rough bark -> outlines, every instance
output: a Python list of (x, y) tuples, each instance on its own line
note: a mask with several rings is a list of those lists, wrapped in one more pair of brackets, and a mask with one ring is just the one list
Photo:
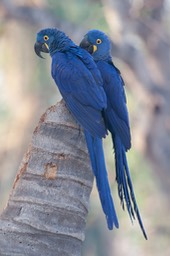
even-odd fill
[(45, 114), (41, 117), (40, 121), (34, 132), (31, 144), (27, 152), (24, 157), (18, 173), (6, 208), (3, 212), (0, 219), (0, 256), (12, 255), (10, 256), (28, 255), (35, 256), (39, 255), (44, 256), (48, 255), (73, 256), (81, 255), (81, 250), (88, 210), (89, 197), (92, 189), (93, 178), (83, 134), (79, 127), (74, 121), (65, 106), (63, 101), (48, 109)]

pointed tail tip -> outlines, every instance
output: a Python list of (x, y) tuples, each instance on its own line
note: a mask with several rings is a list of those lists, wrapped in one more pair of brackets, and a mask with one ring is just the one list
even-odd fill
[(117, 222), (115, 223), (114, 224), (117, 229), (119, 229), (119, 223)]
[(143, 234), (145, 239), (148, 240), (148, 237), (145, 231), (146, 230), (143, 230)]
[[(110, 221), (111, 220), (107, 219), (107, 224), (108, 228), (110, 231), (114, 229), (114, 227), (118, 229), (119, 229), (119, 225), (118, 220), (114, 220)], [(145, 239), (148, 240), (148, 237), (144, 229), (145, 228), (142, 228), (142, 232)]]
[(111, 220), (107, 220), (107, 225), (109, 230), (113, 230), (114, 227), (118, 229), (119, 229), (119, 225), (118, 220), (114, 221), (116, 220), (109, 221)]

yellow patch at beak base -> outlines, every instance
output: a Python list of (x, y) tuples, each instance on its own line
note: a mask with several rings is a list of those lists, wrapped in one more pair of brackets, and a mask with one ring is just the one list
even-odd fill
[(95, 45), (93, 45), (93, 54), (96, 50), (97, 52), (97, 46)]
[(44, 44), (49, 51), (49, 47), (47, 43), (44, 43)]

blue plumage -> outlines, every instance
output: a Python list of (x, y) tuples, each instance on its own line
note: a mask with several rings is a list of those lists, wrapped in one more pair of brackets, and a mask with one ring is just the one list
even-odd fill
[(118, 186), (118, 193), (123, 209), (125, 203), (129, 215), (131, 220), (135, 219), (135, 214), (138, 220), (144, 236), (147, 240), (147, 237), (142, 221), (136, 201), (132, 183), (128, 166), (126, 155), (126, 151), (131, 148), (131, 138), (129, 122), (128, 113), (126, 103), (126, 98), (124, 88), (124, 82), (121, 76), (120, 72), (115, 66), (112, 61), (110, 53), (110, 42), (108, 38), (102, 31), (96, 30), (91, 30), (86, 34), (84, 38), (80, 44), (81, 47), (85, 49), (90, 53), (91, 53), (101, 73), (103, 80), (103, 87), (106, 94), (107, 100), (107, 107), (104, 111), (104, 118), (107, 129), (111, 132), (113, 144), (115, 152), (116, 179)]
[(100, 199), (104, 213), (105, 213), (109, 230), (114, 226), (118, 228), (118, 221), (110, 190), (102, 145), (102, 138), (106, 136), (107, 131), (103, 116), (103, 113), (107, 106), (107, 99), (104, 90), (101, 75), (91, 55), (73, 43), (63, 32), (56, 29), (43, 29), (37, 35), (37, 40), (35, 46), (35, 51), (38, 56), (42, 57), (40, 53), (43, 52), (49, 52), (52, 58), (52, 64), (51, 73), (54, 80), (60, 91), (60, 92), (64, 99), (68, 108), (81, 126), (84, 128), (85, 136), (86, 141), (90, 157), (93, 172), (95, 176)]
[(108, 225), (108, 227), (111, 231), (113, 229), (113, 225), (118, 228), (120, 226), (119, 225), (115, 209), (114, 204), (112, 201), (111, 193), (109, 185), (105, 163), (103, 150), (102, 141), (100, 138), (92, 137), (90, 133), (86, 131), (85, 132), (85, 137), (87, 144), (88, 150), (90, 155), (92, 166), (93, 171), (96, 178), (96, 184), (98, 189), (99, 195), (104, 213), (105, 213)]

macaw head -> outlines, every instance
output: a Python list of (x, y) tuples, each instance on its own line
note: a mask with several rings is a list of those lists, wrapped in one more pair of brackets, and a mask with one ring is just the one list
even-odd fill
[(63, 51), (69, 48), (73, 43), (70, 38), (67, 37), (64, 32), (61, 31), (55, 28), (49, 28), (39, 31), (37, 34), (36, 42), (34, 46), (34, 49), (37, 55), (42, 58), (41, 52), (48, 53), (49, 53), (52, 55), (57, 51)]
[(80, 47), (83, 48), (89, 52), (93, 56), (94, 60), (103, 60), (108, 59), (109, 55), (110, 57), (110, 52), (111, 46), (110, 41), (106, 34), (101, 31), (97, 30), (90, 30), (84, 37), (80, 44)]

